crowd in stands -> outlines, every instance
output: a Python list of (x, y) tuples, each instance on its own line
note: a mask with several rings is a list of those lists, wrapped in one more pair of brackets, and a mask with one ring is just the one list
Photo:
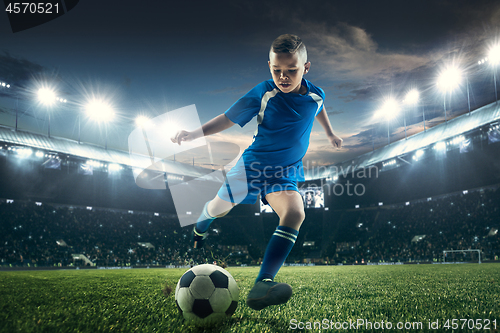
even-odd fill
[[(212, 225), (208, 243), (204, 250), (193, 250), (190, 245), (192, 226), (181, 227), (175, 217), (164, 215), (156, 216), (152, 213), (131, 213), (115, 211), (52, 206), (47, 204), (38, 205), (33, 202), (2, 202), (0, 206), (0, 267), (21, 266), (60, 266), (83, 265), (108, 266), (181, 266), (216, 261), (230, 265), (259, 264), (267, 242), (278, 220), (266, 217), (257, 225), (252, 225), (242, 217), (228, 216)], [(288, 262), (302, 263), (314, 257), (316, 262), (332, 264), (345, 263), (432, 261), (443, 260), (443, 250), (481, 249), (483, 260), (497, 260), (500, 253), (500, 240), (497, 232), (500, 224), (500, 190), (485, 190), (392, 207), (381, 207), (333, 212), (332, 221), (322, 220), (322, 215), (309, 210), (297, 242), (290, 255)], [(72, 254), (83, 254), (90, 260), (86, 262), (73, 258)]]
[[(443, 260), (443, 250), (454, 250), (481, 249), (482, 260), (497, 260), (500, 253), (500, 238), (498, 234), (500, 227), (500, 189), (450, 195), (443, 198), (425, 200), (421, 202), (405, 204), (396, 207), (346, 212), (342, 224), (342, 234), (337, 239), (337, 251), (335, 255), (338, 262), (406, 262), (439, 261)], [(478, 260), (473, 254), (463, 253), (448, 253), (446, 261)], [(356, 242), (347, 248), (340, 246), (346, 242)]]

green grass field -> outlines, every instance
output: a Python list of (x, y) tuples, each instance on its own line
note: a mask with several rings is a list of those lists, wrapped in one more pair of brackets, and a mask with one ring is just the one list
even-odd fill
[[(290, 283), (295, 291), (291, 299), (286, 305), (268, 308), (258, 312), (252, 310), (245, 305), (246, 296), (258, 271), (256, 267), (228, 268), (240, 287), (240, 302), (234, 316), (216, 328), (197, 328), (186, 323), (178, 312), (174, 300), (174, 292), (167, 296), (161, 291), (167, 284), (175, 290), (175, 285), (185, 269), (82, 270), (0, 272), (0, 332), (228, 332), (262, 332), (311, 331), (336, 332), (335, 325), (343, 332), (356, 331), (381, 331), (390, 321), (393, 332), (402, 331), (397, 329), (398, 322), (407, 327), (406, 331), (459, 332), (481, 331), (498, 333), (500, 324), (500, 265), (496, 264), (352, 266), (283, 267), (275, 280)], [(372, 329), (367, 329), (366, 322), (362, 325), (358, 320), (371, 321)], [(438, 329), (429, 329), (429, 324), (437, 321)], [(487, 324), (489, 319), (489, 330), (474, 328)], [(350, 320), (361, 326), (348, 326)], [(459, 326), (457, 330), (452, 330), (452, 322)], [(448, 319), (449, 329), (444, 328)], [(459, 319), (475, 319), (467, 321)]]

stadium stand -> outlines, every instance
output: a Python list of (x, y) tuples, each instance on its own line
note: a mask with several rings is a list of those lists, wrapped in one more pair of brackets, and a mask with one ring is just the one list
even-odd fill
[[(73, 261), (72, 253), (82, 253), (98, 266), (174, 266), (219, 260), (231, 265), (258, 264), (263, 252), (262, 232), (258, 226), (251, 227), (239, 218), (223, 218), (213, 226), (206, 251), (194, 254), (190, 248), (190, 228), (181, 228), (175, 219), (147, 214), (80, 208), (57, 207), (41, 204), (12, 202), (0, 204), (0, 265), (4, 267), (13, 266), (53, 266), (84, 265), (83, 261)], [(345, 264), (379, 262), (438, 262), (442, 260), (442, 251), (446, 249), (481, 249), (485, 261), (497, 261), (500, 253), (500, 239), (498, 234), (500, 214), (497, 204), (500, 199), (500, 189), (487, 189), (461, 194), (450, 195), (443, 198), (406, 205), (363, 209), (340, 212), (340, 229), (330, 228), (327, 234), (319, 230), (323, 227), (314, 216), (320, 214), (313, 212), (307, 217), (298, 240), (289, 257), (288, 263)], [(275, 216), (271, 214), (262, 221), (264, 232), (275, 227)], [(322, 253), (322, 243), (333, 238), (333, 244)], [(414, 242), (414, 236), (425, 235), (424, 239)], [(149, 243), (153, 246), (147, 247), (143, 243)]]
[[(268, 240), (278, 221), (276, 214), (258, 213), (259, 205), (238, 206), (226, 217), (216, 220), (212, 226), (205, 250), (194, 253), (190, 247), (191, 227), (181, 228), (168, 190), (145, 190), (136, 185), (134, 177), (137, 167), (127, 153), (79, 143), (67, 139), (55, 138), (0, 127), (0, 199), (0, 255), (0, 267), (119, 266), (176, 266), (217, 260), (233, 265), (259, 264)], [(309, 172), (306, 185), (316, 184), (325, 190), (325, 207), (306, 209), (306, 219), (287, 263), (344, 264), (391, 262), (441, 262), (443, 250), (481, 249), (484, 261), (497, 261), (500, 250), (498, 231), (499, 227), (500, 166), (498, 162), (500, 153), (499, 106), (491, 104), (411, 137), (337, 165)], [(203, 169), (166, 160), (164, 178), (172, 175), (195, 178), (207, 174)], [(349, 180), (367, 190), (360, 196), (334, 193), (337, 186), (345, 186)], [(356, 173), (374, 167), (373, 177), (361, 177)], [(120, 171), (114, 174), (111, 165), (118, 165)]]

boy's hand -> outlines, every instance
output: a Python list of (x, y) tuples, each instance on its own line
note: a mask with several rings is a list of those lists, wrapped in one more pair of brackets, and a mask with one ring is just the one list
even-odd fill
[(186, 141), (191, 141), (194, 139), (193, 134), (194, 133), (183, 130), (180, 130), (182, 131), (178, 131), (175, 135), (171, 137), (171, 141), (174, 143), (178, 143), (178, 145), (181, 145), (181, 142)]
[(342, 146), (343, 139), (334, 134), (329, 138), (329, 139), (332, 145), (337, 148), (337, 150), (341, 148)]

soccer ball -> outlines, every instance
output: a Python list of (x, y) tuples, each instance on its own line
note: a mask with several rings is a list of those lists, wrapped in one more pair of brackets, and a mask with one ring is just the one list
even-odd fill
[(178, 307), (184, 318), (197, 324), (211, 324), (220, 321), (233, 315), (237, 307), (239, 295), (239, 290), (236, 282), (229, 272), (219, 266), (208, 264), (205, 264), (196, 266), (185, 272), (176, 285), (175, 300)]

